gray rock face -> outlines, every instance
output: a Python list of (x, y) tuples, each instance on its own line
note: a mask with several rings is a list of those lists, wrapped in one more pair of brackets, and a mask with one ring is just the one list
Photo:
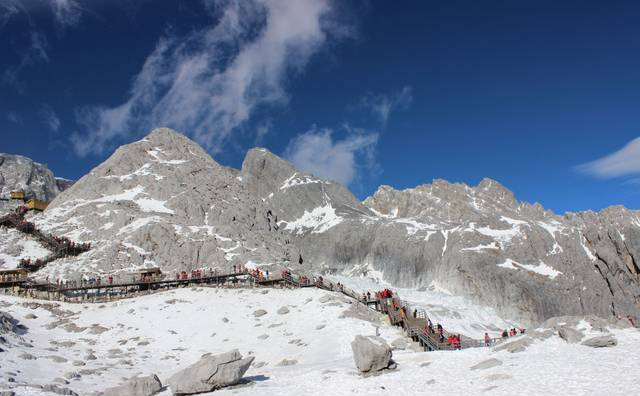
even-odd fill
[(263, 150), (250, 150), (242, 167), (243, 179), (250, 189), (261, 196), (277, 216), (281, 227), (291, 234), (291, 239), (300, 249), (305, 260), (302, 266), (314, 271), (324, 270), (352, 275), (382, 276), (393, 284), (406, 287), (426, 287), (434, 281), (456, 294), (465, 296), (478, 303), (494, 307), (504, 316), (518, 320), (528, 326), (558, 315), (640, 316), (640, 312), (635, 302), (640, 296), (640, 218), (638, 212), (619, 207), (612, 207), (599, 212), (568, 213), (563, 216), (556, 215), (539, 205), (519, 202), (509, 190), (494, 180), (485, 179), (476, 187), (436, 180), (432, 183), (401, 191), (382, 185), (375, 194), (360, 203), (341, 186), (298, 172), (286, 162)]
[(607, 336), (602, 336), (590, 338), (581, 343), (583, 345), (596, 348), (608, 347), (617, 346), (617, 341), (614, 337), (610, 335), (605, 335)]
[(26, 157), (0, 153), (0, 197), (4, 198), (8, 198), (11, 191), (21, 190), (25, 192), (25, 196), (29, 198), (35, 198), (46, 201), (51, 201), (61, 192), (70, 186), (74, 182), (69, 180), (54, 177), (52, 171), (48, 169), (46, 165), (37, 163)]
[(159, 392), (162, 388), (161, 380), (155, 375), (148, 376), (130, 378), (125, 384), (105, 390), (102, 396), (150, 396)]
[(356, 366), (360, 372), (365, 373), (376, 372), (388, 368), (391, 362), (392, 352), (391, 348), (382, 338), (370, 336), (368, 337), (357, 335), (351, 344), (354, 359)]
[(297, 258), (297, 250), (293, 245), (284, 243), (285, 235), (276, 225), (272, 214), (263, 201), (248, 192), (238, 171), (219, 165), (199, 146), (184, 136), (168, 129), (156, 129), (144, 139), (121, 147), (108, 159), (56, 198), (42, 215), (34, 220), (42, 229), (80, 241), (91, 242), (96, 248), (76, 258), (58, 260), (39, 272), (38, 276), (77, 278), (82, 272), (125, 273), (139, 268), (158, 267), (169, 273), (200, 268), (230, 268), (234, 265), (243, 265), (250, 261), (261, 263), (286, 263), (293, 257)]
[(224, 387), (233, 385), (238, 383), (253, 361), (254, 357), (243, 358), (237, 350), (218, 355), (205, 357), (196, 363), (178, 372), (172, 376), (167, 381), (174, 395), (186, 395), (207, 392)]

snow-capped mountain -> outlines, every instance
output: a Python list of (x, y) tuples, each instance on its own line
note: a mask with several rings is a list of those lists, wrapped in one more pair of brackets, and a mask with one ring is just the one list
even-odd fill
[(502, 315), (528, 323), (563, 314), (634, 315), (639, 314), (640, 286), (638, 280), (640, 252), (640, 213), (620, 207), (612, 207), (599, 213), (587, 212), (558, 216), (538, 205), (518, 202), (513, 193), (494, 180), (485, 179), (476, 187), (436, 180), (432, 184), (401, 191), (385, 186), (361, 203), (344, 187), (298, 171), (285, 161), (262, 149), (249, 151), (242, 168), (243, 178), (277, 216), (280, 226), (289, 233), (305, 258), (304, 265), (312, 271), (326, 271), (379, 278), (398, 286), (413, 287), (440, 286), (457, 295), (465, 296), (476, 302), (497, 308)]
[(52, 233), (92, 243), (92, 250), (77, 258), (61, 260), (41, 271), (40, 275), (73, 277), (76, 272), (120, 273), (157, 265), (165, 271), (220, 267), (227, 268), (252, 261), (263, 263), (284, 262), (298, 255), (293, 245), (287, 244), (264, 202), (248, 192), (242, 183), (239, 172), (219, 165), (199, 146), (184, 136), (168, 129), (156, 129), (144, 139), (121, 147), (107, 160), (54, 200), (42, 217), (33, 219), (37, 225)]
[(312, 273), (327, 272), (350, 276), (366, 275), (401, 287), (442, 289), (482, 305), (495, 308), (502, 317), (529, 323), (560, 315), (640, 316), (639, 306), (640, 221), (638, 212), (616, 206), (599, 212), (570, 213), (559, 217), (538, 204), (520, 203), (509, 190), (494, 180), (486, 179), (475, 187), (438, 180), (403, 192), (384, 185), (362, 203), (343, 186), (297, 170), (291, 164), (264, 149), (249, 150), (240, 171), (218, 165), (201, 147), (182, 135), (168, 129), (157, 129), (140, 141), (121, 147), (107, 160), (57, 197), (42, 216), (33, 219), (44, 230), (93, 244), (91, 251), (78, 257), (55, 261), (36, 275), (74, 277), (76, 273), (116, 273), (155, 265), (168, 272), (206, 267), (229, 268), (233, 265), (281, 265)]

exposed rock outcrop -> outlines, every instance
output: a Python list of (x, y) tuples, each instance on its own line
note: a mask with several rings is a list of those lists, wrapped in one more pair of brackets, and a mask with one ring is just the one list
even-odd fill
[(4, 154), (0, 153), (0, 197), (8, 199), (10, 191), (22, 190), (27, 198), (35, 198), (46, 201), (50, 201), (67, 188), (74, 183), (73, 181), (55, 177), (53, 173), (46, 165), (35, 162), (29, 158), (18, 155)]

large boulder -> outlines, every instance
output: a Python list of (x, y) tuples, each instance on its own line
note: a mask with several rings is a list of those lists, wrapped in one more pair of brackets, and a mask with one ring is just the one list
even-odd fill
[(568, 343), (577, 343), (581, 341), (584, 336), (582, 332), (570, 327), (562, 326), (558, 331), (558, 335), (564, 340)]
[(351, 342), (351, 347), (353, 351), (353, 355), (356, 366), (360, 372), (365, 373), (380, 371), (389, 367), (391, 363), (392, 351), (391, 347), (380, 337), (369, 336), (367, 337), (359, 335)]
[(104, 391), (103, 396), (150, 396), (159, 392), (162, 388), (161, 382), (155, 374), (143, 377), (135, 377), (130, 379), (125, 383), (119, 386), (108, 389)]
[(253, 361), (254, 357), (243, 358), (237, 349), (229, 352), (217, 355), (204, 357), (196, 363), (184, 369), (179, 371), (172, 376), (167, 381), (174, 395), (187, 395), (211, 391), (228, 386), (234, 385), (238, 383)]
[(596, 348), (617, 346), (617, 341), (614, 337), (610, 335), (605, 335), (607, 336), (602, 336), (590, 338), (582, 342), (582, 345), (588, 346)]

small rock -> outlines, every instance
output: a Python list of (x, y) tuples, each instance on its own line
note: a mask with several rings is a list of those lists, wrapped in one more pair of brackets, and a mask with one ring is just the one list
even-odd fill
[(280, 367), (286, 366), (290, 366), (294, 365), (298, 363), (298, 361), (294, 359), (284, 359), (278, 363), (277, 366), (282, 366)]
[(162, 385), (159, 379), (156, 375), (151, 375), (149, 376), (132, 378), (122, 385), (105, 390), (102, 396), (150, 396), (156, 394), (162, 389)]
[(64, 396), (78, 396), (78, 394), (72, 390), (68, 388), (62, 387), (58, 385), (54, 384), (47, 384), (42, 387), (42, 391), (49, 392)]
[(279, 308), (277, 312), (277, 313), (282, 315), (284, 314), (288, 314), (290, 312), (288, 308), (286, 306), (282, 306), (284, 307)]
[(606, 336), (601, 336), (588, 339), (581, 343), (583, 345), (596, 348), (607, 347), (612, 347), (617, 345), (617, 341), (611, 334)]
[(471, 370), (486, 369), (492, 368), (495, 367), (502, 365), (502, 361), (499, 360), (494, 358), (493, 358), (486, 360), (475, 365), (470, 368)]
[(267, 314), (267, 311), (263, 310), (264, 309), (260, 309), (253, 312), (253, 316), (257, 318), (260, 317), (261, 317)]

